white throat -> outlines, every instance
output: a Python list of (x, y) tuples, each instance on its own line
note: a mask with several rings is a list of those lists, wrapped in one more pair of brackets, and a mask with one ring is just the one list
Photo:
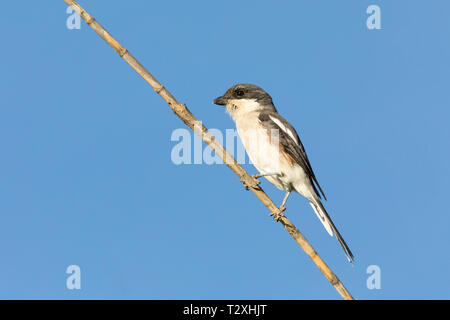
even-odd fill
[(230, 114), (234, 121), (236, 121), (241, 118), (247, 114), (255, 111), (262, 110), (263, 108), (260, 103), (259, 103), (254, 99), (232, 99), (230, 100), (229, 100), (226, 106), (226, 111)]

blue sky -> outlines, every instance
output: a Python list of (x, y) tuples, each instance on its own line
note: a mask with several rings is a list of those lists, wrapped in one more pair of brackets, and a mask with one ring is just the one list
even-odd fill
[[(0, 298), (26, 299), (340, 299), (337, 293), (284, 229), (269, 218), (267, 210), (251, 192), (246, 192), (235, 175), (224, 165), (175, 165), (169, 156), (176, 143), (170, 140), (173, 131), (184, 126), (160, 97), (83, 22), (79, 31), (66, 29), (66, 6), (62, 0), (37, 3), (7, 1), (0, 12), (1, 58), (0, 156)], [(297, 128), (318, 178), (328, 198), (326, 207), (357, 258), (354, 266), (349, 265), (335, 238), (329, 237), (305, 200), (297, 195), (289, 199), (286, 213), (357, 299), (450, 299), (449, 211), (446, 203), (450, 186), (449, 145), (449, 98), (450, 51), (448, 15), (450, 4), (444, 1), (297, 1), (157, 2), (137, 1), (83, 1), (79, 2), (208, 127), (224, 131), (235, 126), (229, 117), (210, 101), (236, 82), (257, 83), (271, 94), (279, 111)], [(81, 267), (81, 290), (67, 290), (65, 270), (70, 264)], [(372, 4), (380, 5), (382, 30), (368, 30), (366, 8)], [(369, 290), (366, 284), (370, 264), (381, 268), (381, 290)], [(284, 193), (263, 180), (263, 187), (277, 204), (282, 200)], [(244, 167), (256, 174), (250, 164)]]

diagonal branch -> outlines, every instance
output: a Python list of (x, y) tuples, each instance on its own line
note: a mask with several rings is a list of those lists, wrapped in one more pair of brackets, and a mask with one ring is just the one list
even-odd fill
[[(63, 0), (68, 5), (93, 29), (149, 84), (167, 103), (176, 115), (189, 127), (197, 134), (223, 159), (226, 164), (241, 180), (269, 209), (274, 214), (280, 212), (278, 208), (267, 195), (258, 184), (258, 181), (247, 173), (237, 162), (229, 152), (224, 148), (198, 119), (190, 112), (186, 106), (177, 101), (175, 97), (160, 83), (114, 38), (88, 13), (74, 0)], [(299, 245), (314, 262), (327, 279), (335, 288), (342, 297), (347, 300), (353, 300), (353, 298), (338, 278), (326, 264), (298, 229), (283, 214), (279, 221)]]

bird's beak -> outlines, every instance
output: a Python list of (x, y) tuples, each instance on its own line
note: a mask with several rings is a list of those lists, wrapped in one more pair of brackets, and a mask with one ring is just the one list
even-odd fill
[(215, 99), (214, 99), (213, 103), (217, 105), (221, 105), (224, 106), (228, 103), (227, 102), (228, 99), (223, 97), (222, 95), (221, 97), (219, 97)]

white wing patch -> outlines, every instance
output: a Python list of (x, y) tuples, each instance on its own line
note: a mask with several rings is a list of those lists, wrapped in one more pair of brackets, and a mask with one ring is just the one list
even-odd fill
[(278, 125), (281, 129), (282, 130), (290, 136), (297, 145), (298, 145), (298, 142), (296, 137), (293, 132), (286, 127), (280, 120), (270, 115), (269, 114), (270, 119)]

